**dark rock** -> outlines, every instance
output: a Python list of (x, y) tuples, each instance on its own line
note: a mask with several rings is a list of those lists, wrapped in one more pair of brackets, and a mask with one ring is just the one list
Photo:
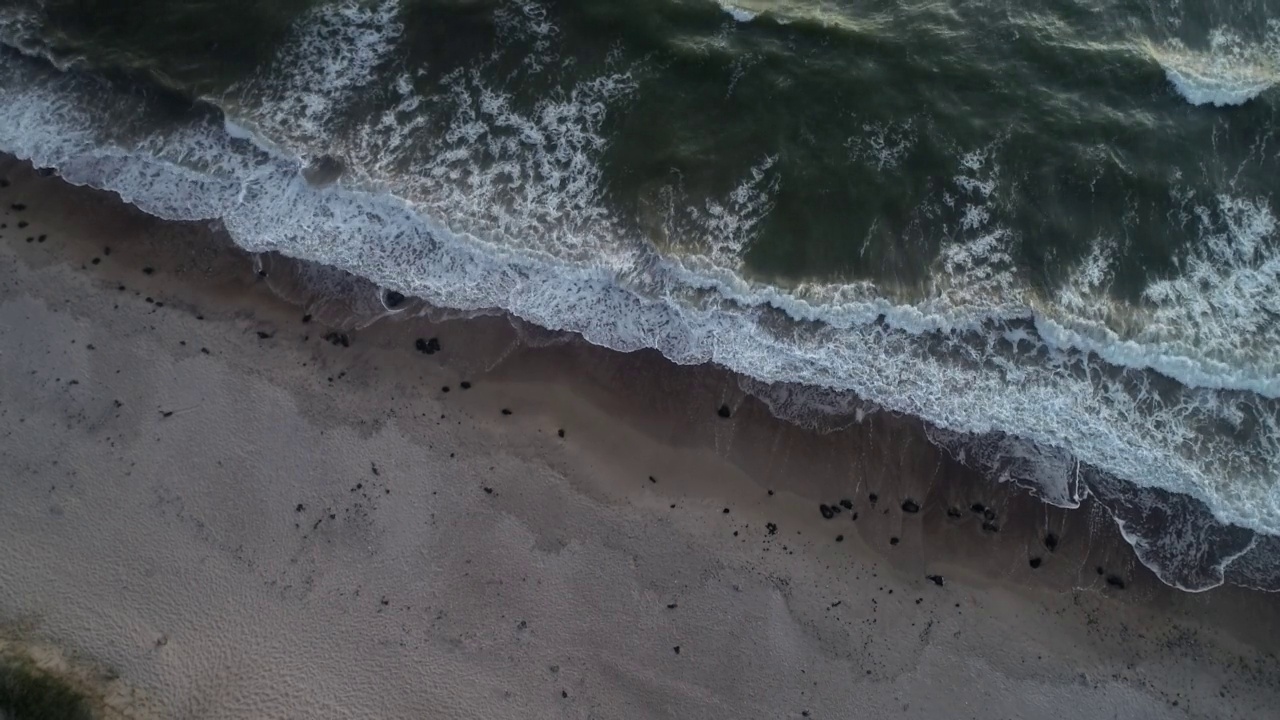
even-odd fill
[(853, 506), (851, 499), (841, 499), (838, 504), (843, 508), (851, 510)]
[(766, 525), (767, 534), (772, 535), (776, 534), (777, 530), (777, 525), (772, 522), (767, 522)]
[(971, 511), (977, 514), (982, 514), (986, 511), (986, 507), (981, 503), (975, 503), (971, 505)]
[(446, 385), (447, 386), (442, 386), (441, 390), (444, 394), (450, 392), (450, 387)]
[(726, 419), (731, 417), (731, 412), (730, 408), (726, 405), (721, 405), (718, 411), (718, 416)]
[(987, 508), (983, 513), (983, 517), (988, 521), (994, 521), (997, 516), (994, 510)]
[(961, 510), (956, 507), (952, 506), (947, 509), (947, 516), (951, 518), (959, 518), (963, 515)]
[(1106, 576), (1106, 583), (1110, 586), (1120, 589), (1124, 589), (1126, 586), (1125, 581), (1116, 574)]
[(565, 436), (565, 431), (564, 429), (560, 429), (556, 432), (558, 432), (558, 437), (560, 438), (564, 438)]
[(153, 267), (143, 267), (142, 272), (147, 275), (152, 275), (155, 271)]
[(834, 516), (834, 512), (828, 505), (824, 504), (820, 504), (819, 508), (821, 514), (824, 519), (832, 519)]
[(489, 487), (485, 486), (487, 487), (483, 487), (483, 491), (487, 494), (493, 494), (493, 488)]
[(1044, 539), (1044, 546), (1051, 551), (1055, 551), (1059, 543), (1059, 539), (1057, 535), (1053, 533), (1048, 533)]
[(678, 604), (673, 602), (666, 605), (667, 609), (676, 609), (678, 606)]
[(1029, 564), (1032, 569), (1038, 569), (1042, 563), (1042, 559), (1039, 557), (1033, 557), (1029, 559)]
[(878, 495), (875, 493), (870, 493), (868, 497), (870, 503), (873, 505), (878, 502)]
[(839, 543), (839, 542), (843, 542), (844, 537), (842, 534), (836, 536), (835, 541)]
[(902, 510), (907, 513), (918, 513), (921, 507), (914, 501), (908, 498), (902, 504)]
[(295, 509), (296, 512), (303, 512), (305, 509), (305, 505), (301, 503), (298, 503)]
[(988, 520), (983, 522), (982, 529), (987, 532), (994, 533), (999, 532), (999, 525), (993, 521)]
[(467, 381), (462, 381), (459, 386), (464, 390), (470, 389), (472, 386), (471, 382)]
[(1100, 576), (1104, 574), (1105, 570), (1102, 566), (1097, 566), (1096, 569), (1096, 573)]
[(24, 220), (25, 221), (19, 221), (17, 224), (17, 228), (22, 229), (27, 228), (29, 224), (28, 222)]
[(680, 654), (680, 646), (676, 645), (678, 646), (673, 646), (673, 650), (677, 655)]
[(436, 353), (442, 349), (440, 342), (437, 338), (432, 338), (428, 339), (418, 338), (415, 342), (415, 347), (419, 352), (430, 355)]
[(272, 334), (264, 331), (259, 331), (256, 333), (259, 339), (268, 339), (274, 336)]
[(505, 416), (508, 416), (512, 414), (511, 410), (507, 408), (503, 408), (500, 413)]
[(23, 211), (28, 207), (22, 203), (13, 203), (11, 206), (12, 209), (16, 211)]
[(304, 324), (310, 323), (312, 319), (312, 315), (308, 313), (303, 315), (300, 321)]
[(936, 585), (940, 587), (944, 586), (945, 582), (944, 577), (940, 575), (927, 575), (925, 579), (932, 581)]
[(404, 295), (395, 291), (387, 291), (384, 296), (384, 302), (388, 308), (394, 308), (402, 304), (405, 299)]
[(327, 334), (322, 338), (335, 346), (348, 347), (350, 343), (349, 338), (345, 333), (331, 332)]
[(730, 509), (726, 507), (726, 508), (723, 509), (723, 514), (728, 514), (730, 513)]
[(320, 188), (326, 187), (337, 181), (346, 169), (342, 160), (330, 154), (322, 154), (310, 160), (308, 164), (302, 169), (301, 173), (305, 181), (313, 187)]
[(890, 540), (890, 544), (894, 546), (898, 545), (900, 541), (901, 540), (897, 537), (891, 537)]

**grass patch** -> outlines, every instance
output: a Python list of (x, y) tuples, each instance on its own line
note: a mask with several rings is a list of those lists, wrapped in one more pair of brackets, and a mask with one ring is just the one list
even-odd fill
[(84, 695), (66, 682), (39, 668), (32, 661), (22, 658), (5, 657), (0, 654), (0, 717), (9, 720), (92, 720), (93, 716), (87, 700)]

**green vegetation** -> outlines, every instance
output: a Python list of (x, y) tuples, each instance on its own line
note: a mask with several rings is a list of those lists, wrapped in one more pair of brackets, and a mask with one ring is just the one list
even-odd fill
[(56, 676), (39, 668), (32, 662), (24, 658), (7, 657), (0, 655), (0, 718), (7, 720), (92, 720), (93, 715), (83, 694)]

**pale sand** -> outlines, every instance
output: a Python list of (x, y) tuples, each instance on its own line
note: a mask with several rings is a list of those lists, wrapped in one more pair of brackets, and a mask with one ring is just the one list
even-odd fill
[[(552, 342), (500, 318), (431, 323), (414, 309), (348, 332), (350, 348), (323, 341), (327, 323), (356, 322), (345, 303), (313, 301), (314, 322), (275, 295), (300, 297), (293, 264), (267, 258), (265, 279), (254, 275), (251, 260), (199, 228), (154, 222), (98, 193), (72, 189), (4, 160), (0, 237), (0, 623), (11, 640), (55, 648), (80, 668), (94, 668), (120, 717), (205, 718), (814, 718), (1269, 718), (1280, 708), (1280, 598), (1233, 589), (1190, 595), (1167, 589), (1138, 565), (1101, 513), (1046, 509), (1017, 489), (993, 486), (938, 456), (909, 421), (876, 415), (837, 433), (817, 434), (774, 420), (726, 374), (712, 368), (675, 368), (649, 353), (621, 355), (570, 342)], [(980, 500), (1000, 511), (1000, 533), (983, 532), (967, 506)], [(851, 498), (860, 518), (821, 519), (817, 504)], [(439, 337), (443, 351), (428, 356), (413, 350), (416, 337)], [(1125, 580), (1123, 591), (1107, 585), (1096, 566)], [(1041, 546), (1046, 531), (1063, 538), (1056, 553)], [(902, 512), (904, 496), (924, 506), (918, 514)], [(721, 402), (734, 408), (733, 419), (716, 417)]]

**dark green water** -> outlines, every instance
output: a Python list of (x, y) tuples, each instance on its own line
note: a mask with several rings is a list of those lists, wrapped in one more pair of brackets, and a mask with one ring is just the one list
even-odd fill
[[(220, 218), (241, 245), (333, 265), (444, 306), (467, 310), (495, 307), (620, 350), (655, 347), (677, 363), (717, 362), (744, 374), (784, 415), (844, 402), (917, 415), (937, 427), (937, 440), (1059, 504), (1075, 504), (1083, 492), (1116, 495), (1111, 479), (1175, 497), (1190, 510), (1152, 510), (1168, 500), (1114, 500), (1128, 526), (1171, 537), (1167, 515), (1194, 518), (1194, 542), (1138, 544), (1139, 555), (1168, 581), (1194, 589), (1229, 581), (1280, 589), (1280, 566), (1247, 549), (1280, 532), (1280, 256), (1273, 203), (1279, 161), (1275, 114), (1280, 48), (1275, 2), (891, 2), (744, 0), (732, 6), (707, 0), (286, 0), (281, 2), (168, 0), (11, 0), (0, 12), (0, 38), (8, 45), (0, 87), (0, 147), (84, 183), (110, 188), (163, 218)], [(336, 186), (311, 187), (300, 171), (322, 157), (346, 168)], [(783, 387), (806, 387), (807, 402), (770, 396)], [(1081, 489), (1083, 471), (1104, 477)]]

